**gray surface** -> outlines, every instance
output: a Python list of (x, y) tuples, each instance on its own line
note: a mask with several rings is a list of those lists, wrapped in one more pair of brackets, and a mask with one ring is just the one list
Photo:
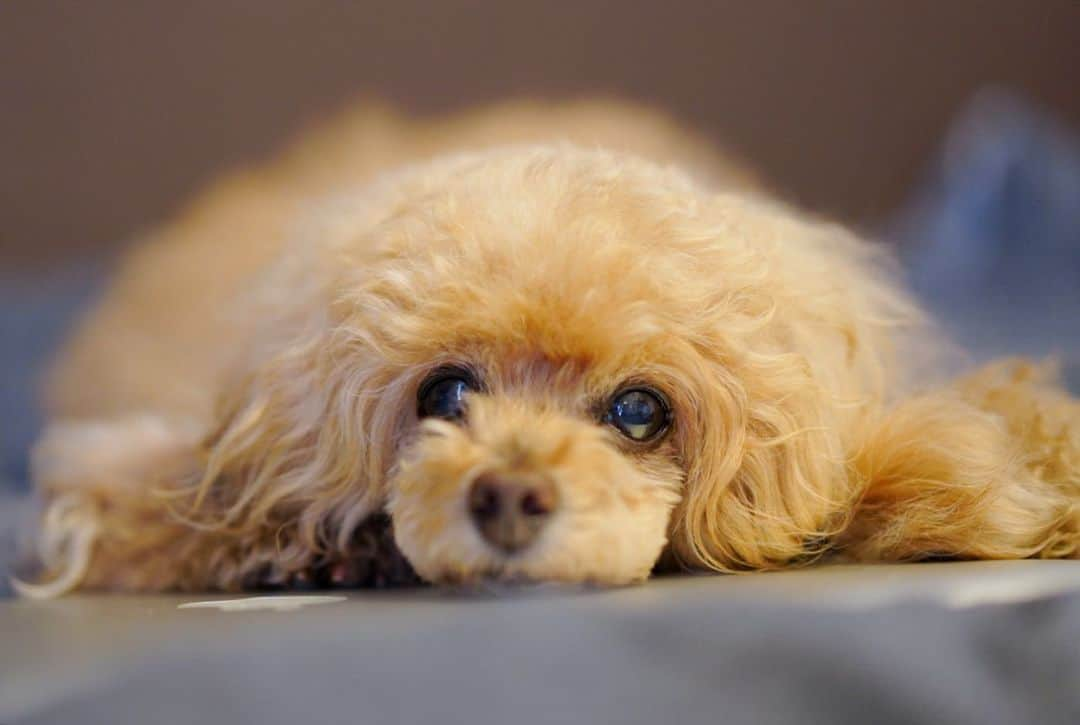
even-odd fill
[(837, 568), (737, 577), (670, 578), (615, 592), (548, 589), (465, 594), (428, 590), (406, 594), (367, 594), (294, 612), (227, 612), (176, 609), (185, 598), (82, 597), (44, 603), (10, 600), (0, 605), (6, 647), (0, 657), (0, 723), (245, 723), (348, 722), (375, 723), (608, 723), (709, 722), (740, 723), (1074, 723), (1080, 715), (1080, 562), (983, 562)]

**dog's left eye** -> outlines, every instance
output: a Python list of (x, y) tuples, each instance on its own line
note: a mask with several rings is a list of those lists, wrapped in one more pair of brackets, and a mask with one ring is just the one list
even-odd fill
[(614, 427), (630, 439), (640, 442), (651, 440), (657, 437), (667, 428), (669, 421), (669, 409), (667, 403), (657, 392), (642, 388), (634, 388), (621, 391), (612, 398), (608, 409), (603, 418), (604, 422)]
[(458, 420), (464, 417), (466, 404), (465, 397), (476, 387), (471, 376), (464, 371), (441, 371), (433, 375), (421, 386), (418, 395), (418, 417), (434, 417), (450, 420)]

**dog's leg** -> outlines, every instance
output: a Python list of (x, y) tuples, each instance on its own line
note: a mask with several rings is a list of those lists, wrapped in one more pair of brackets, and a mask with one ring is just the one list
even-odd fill
[(951, 392), (913, 399), (898, 406), (869, 430), (852, 463), (864, 491), (850, 524), (839, 542), (842, 549), (860, 560), (909, 560), (942, 557), (1004, 559), (1034, 557), (1074, 558), (1080, 555), (1080, 401), (1070, 398), (1045, 372), (1024, 363), (999, 363), (959, 381)]
[(235, 589), (267, 586), (295, 586), (305, 574), (336, 559), (353, 565), (352, 553), (329, 544), (323, 549), (300, 540), (296, 524), (302, 513), (294, 507), (282, 506), (253, 523), (230, 521), (224, 511), (244, 490), (242, 476), (224, 471), (208, 486), (203, 486), (209, 449), (195, 427), (168, 422), (157, 416), (133, 416), (105, 421), (58, 422), (50, 426), (34, 451), (34, 476), (46, 504), (37, 539), (37, 557), (44, 570), (32, 581), (15, 581), (16, 588), (27, 597), (52, 597), (76, 588), (139, 591)]
[[(366, 546), (358, 531), (367, 519), (381, 510), (379, 492), (355, 480), (352, 469), (328, 471), (320, 465), (337, 460), (316, 450), (320, 432), (337, 432), (317, 414), (305, 425), (290, 425), (289, 414), (301, 406), (284, 405), (275, 395), (259, 396), (242, 387), (236, 401), (223, 401), (219, 425), (207, 435), (203, 426), (179, 424), (158, 416), (133, 416), (101, 421), (57, 422), (49, 427), (35, 451), (34, 478), (47, 506), (38, 538), (39, 557), (46, 570), (36, 584), (18, 583), (21, 592), (31, 596), (52, 596), (78, 587), (145, 591), (226, 589), (298, 585), (313, 572), (371, 564), (376, 584), (388, 578), (387, 564), (395, 562), (396, 549)], [(345, 577), (344, 583), (366, 583), (369, 576)], [(340, 436), (328, 440), (327, 447), (336, 444)]]
[(104, 421), (61, 421), (51, 425), (36, 447), (33, 461), (34, 477), (46, 504), (38, 536), (38, 557), (45, 570), (37, 583), (17, 582), (17, 587), (27, 596), (50, 596), (78, 587), (159, 590), (183, 585), (200, 576), (192, 556), (194, 549), (211, 544), (212, 537), (181, 523), (170, 511), (179, 502), (168, 498), (175, 483), (198, 476), (198, 437), (193, 428), (154, 416), (134, 416)]

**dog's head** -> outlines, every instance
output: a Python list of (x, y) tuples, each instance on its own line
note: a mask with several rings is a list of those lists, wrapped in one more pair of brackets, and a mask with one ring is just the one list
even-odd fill
[(309, 548), (343, 545), (364, 514), (385, 501), (398, 545), (421, 576), (431, 581), (464, 581), (484, 577), (623, 583), (646, 577), (669, 542), (673, 556), (687, 565), (723, 570), (778, 565), (812, 552), (838, 524), (852, 494), (843, 458), (845, 425), (877, 395), (889, 315), (903, 307), (870, 272), (860, 245), (836, 229), (799, 220), (786, 209), (763, 201), (710, 195), (678, 172), (610, 153), (558, 147), (496, 151), (448, 160), (389, 179), (360, 209), (344, 206), (317, 247), (317, 261), (295, 267), (318, 281), (306, 292), (286, 283), (276, 287), (282, 319), (277, 341), (241, 387), (211, 454), (212, 471), (242, 471), (244, 482), (230, 500), (233, 513), (254, 520), (285, 511), (300, 524), (296, 541)]

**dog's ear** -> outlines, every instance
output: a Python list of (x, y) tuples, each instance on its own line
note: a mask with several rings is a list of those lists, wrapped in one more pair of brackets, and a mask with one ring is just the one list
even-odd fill
[(209, 421), (170, 421), (163, 417), (145, 416), (57, 425), (47, 433), (39, 451), (36, 477), (48, 500), (39, 543), (47, 569), (41, 586), (22, 588), (28, 594), (52, 595), (80, 585), (118, 589), (238, 588), (269, 564), (280, 574), (309, 565), (312, 556), (346, 550), (356, 527), (381, 505), (380, 481), (391, 455), (401, 407), (393, 371), (375, 352), (371, 322), (334, 308), (321, 288), (307, 290), (288, 278), (276, 285), (282, 314), (273, 314), (275, 306), (260, 300), (264, 328), (219, 383), (219, 396)]
[(682, 442), (688, 474), (684, 499), (673, 520), (672, 549), (686, 564), (720, 570), (775, 567), (814, 557), (842, 528), (857, 488), (846, 468), (853, 430), (880, 410), (887, 390), (897, 384), (896, 346), (919, 321), (919, 313), (892, 282), (887, 255), (836, 226), (806, 219), (790, 209), (768, 202), (729, 198), (716, 202), (713, 231), (717, 291), (704, 310), (707, 338), (699, 348), (706, 361), (699, 392), (702, 398)]
[(152, 416), (54, 424), (44, 436), (35, 456), (35, 477), (47, 501), (38, 542), (39, 559), (45, 568), (39, 584), (20, 586), (25, 595), (49, 596), (77, 586), (125, 589), (238, 588), (253, 576), (278, 578), (309, 564), (311, 556), (336, 548), (335, 534), (352, 529), (373, 507), (371, 486), (364, 486), (367, 459), (364, 436), (352, 427), (364, 410), (358, 394), (356, 409), (342, 410), (343, 382), (326, 369), (325, 346), (318, 335), (276, 343), (222, 386), (211, 429)]
[(380, 425), (392, 430), (394, 422), (380, 419), (388, 414), (379, 408), (377, 389), (387, 384), (379, 369), (362, 355), (350, 356), (334, 346), (333, 331), (316, 327), (277, 345), (225, 386), (217, 407), (216, 426), (203, 441), (204, 471), (191, 500), (191, 516), (212, 526), (243, 530), (289, 527), (277, 535), (296, 540), (305, 551), (321, 551), (344, 545), (349, 532), (377, 507), (381, 495), (378, 486), (389, 442), (376, 432)]
[(690, 450), (684, 496), (674, 515), (671, 542), (676, 557), (689, 566), (723, 571), (776, 568), (813, 556), (842, 528), (853, 492), (846, 475), (844, 450), (826, 397), (796, 356), (780, 354), (771, 358), (756, 357), (752, 365), (742, 369), (716, 368), (715, 385), (700, 406), (684, 443)]

